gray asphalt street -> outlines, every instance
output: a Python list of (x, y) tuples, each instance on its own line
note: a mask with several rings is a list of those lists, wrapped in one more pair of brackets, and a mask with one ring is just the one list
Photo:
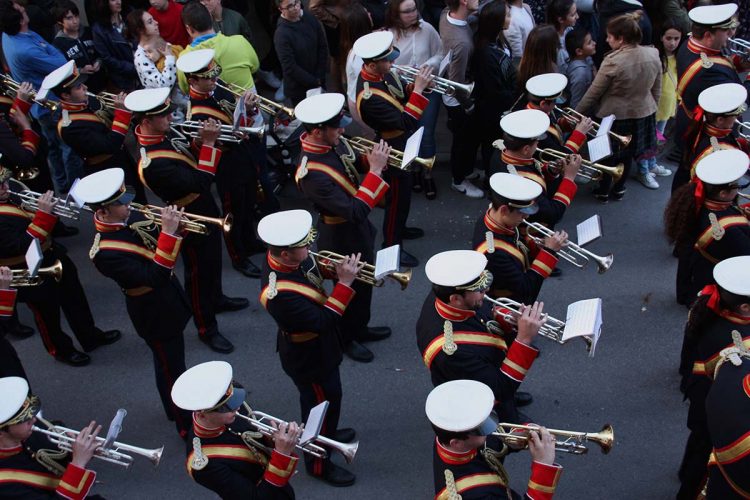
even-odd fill
[[(561, 346), (541, 339), (542, 353), (521, 387), (535, 397), (535, 403), (524, 410), (536, 421), (551, 428), (595, 432), (608, 422), (615, 428), (616, 442), (611, 454), (603, 456), (594, 444), (587, 456), (557, 455), (564, 468), (555, 499), (661, 499), (673, 497), (678, 485), (676, 474), (686, 436), (686, 407), (679, 392), (677, 371), (685, 309), (674, 302), (673, 286), (676, 263), (662, 233), (662, 214), (672, 180), (661, 178), (662, 189), (651, 192), (632, 179), (624, 200), (600, 206), (590, 195), (590, 187), (583, 185), (560, 227), (574, 233), (575, 224), (596, 213), (602, 217), (604, 237), (587, 247), (600, 254), (615, 252), (613, 269), (600, 276), (593, 265), (582, 271), (562, 262), (563, 277), (549, 279), (540, 294), (547, 312), (563, 320), (568, 303), (597, 296), (603, 299), (604, 330), (594, 359), (588, 358), (582, 341)], [(486, 200), (472, 200), (449, 190), (449, 170), (444, 160), (436, 169), (439, 199), (429, 202), (420, 194), (414, 194), (410, 224), (424, 228), (428, 236), (405, 245), (422, 262), (406, 292), (393, 283), (375, 291), (372, 325), (389, 325), (395, 333), (389, 340), (369, 345), (377, 357), (371, 364), (358, 364), (346, 358), (341, 367), (344, 390), (341, 426), (357, 428), (360, 449), (351, 468), (358, 476), (352, 488), (336, 489), (308, 477), (302, 468), (291, 481), (299, 498), (320, 499), (425, 499), (433, 496), (431, 428), (424, 415), (424, 400), (432, 386), (416, 345), (414, 327), (429, 286), (422, 266), (430, 256), (442, 250), (468, 248), (473, 225), (488, 205)], [(124, 299), (114, 283), (98, 275), (87, 255), (94, 235), (89, 219), (80, 220), (81, 236), (61, 240), (76, 263), (99, 327), (122, 329), (123, 340), (94, 352), (92, 365), (75, 369), (55, 361), (45, 352), (38, 335), (14, 343), (30, 377), (32, 388), (42, 399), (45, 416), (64, 420), (69, 427), (80, 428), (93, 419), (107, 424), (121, 406), (129, 411), (119, 440), (147, 448), (166, 447), (158, 469), (140, 459), (128, 470), (96, 460), (92, 463), (99, 475), (94, 491), (108, 498), (157, 498), (163, 500), (213, 497), (209, 491), (193, 483), (185, 471), (184, 445), (164, 415), (155, 386), (150, 351), (134, 331), (124, 308)], [(251, 406), (285, 419), (300, 418), (296, 389), (281, 369), (275, 350), (275, 325), (258, 303), (259, 283), (235, 273), (226, 257), (223, 277), (225, 293), (251, 299), (250, 309), (219, 316), (220, 329), (237, 347), (229, 356), (215, 354), (200, 342), (191, 322), (185, 334), (188, 366), (218, 358), (233, 364), (236, 379), (247, 385)], [(506, 461), (514, 489), (523, 492), (529, 473), (529, 455), (522, 451)], [(281, 200), (285, 208), (305, 206), (302, 200), (287, 196)], [(27, 307), (20, 305), (22, 321), (33, 324)], [(440, 152), (446, 152), (451, 140), (441, 135)], [(372, 216), (379, 228), (383, 212), (376, 209)]]

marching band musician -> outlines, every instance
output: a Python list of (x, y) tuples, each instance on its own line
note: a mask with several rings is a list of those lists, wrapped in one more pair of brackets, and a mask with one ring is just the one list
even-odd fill
[[(342, 344), (343, 316), (357, 293), (352, 286), (357, 272), (361, 269), (360, 254), (347, 256), (336, 265), (336, 284), (330, 296), (322, 288), (323, 276), (309, 258), (309, 248), (318, 233), (312, 227), (312, 216), (306, 210), (290, 210), (268, 215), (261, 220), (258, 226), (259, 236), (269, 247), (262, 277), (261, 305), (271, 314), (278, 326), (277, 346), (283, 369), (299, 389), (302, 419), (306, 420), (313, 407), (326, 400), (330, 403), (321, 433), (340, 442), (352, 442), (355, 438), (355, 431), (350, 428), (338, 428), (342, 396), (339, 366), (342, 360)], [(305, 462), (308, 473), (335, 486), (349, 486), (355, 482), (355, 475), (330, 460), (305, 456)]]
[(47, 75), (42, 83), (42, 88), (52, 92), (59, 98), (62, 110), (61, 117), (57, 124), (57, 132), (61, 139), (78, 155), (84, 160), (84, 169), (87, 174), (99, 171), (105, 168), (116, 167), (122, 168), (126, 174), (126, 184), (133, 187), (136, 191), (138, 203), (146, 203), (145, 190), (138, 178), (135, 165), (123, 145), (133, 114), (124, 107), (125, 94), (121, 93), (114, 98), (114, 116), (110, 126), (89, 107), (89, 98), (85, 82), (89, 75), (78, 72), (75, 61), (71, 60)]
[[(738, 7), (734, 2), (725, 4), (695, 7), (688, 12), (692, 25), (691, 35), (686, 43), (682, 44), (678, 50), (676, 56), (678, 78), (677, 91), (679, 104), (675, 121), (675, 144), (679, 151), (690, 121), (694, 119), (698, 104), (698, 97), (702, 91), (712, 86), (723, 83), (735, 83), (742, 84), (747, 88), (750, 84), (750, 79), (742, 82), (738, 73), (750, 69), (750, 63), (738, 56), (730, 57), (723, 55), (722, 50), (726, 47), (731, 31), (739, 26), (735, 17)], [(679, 181), (677, 177), (673, 181)]]
[[(375, 145), (367, 156), (355, 155), (340, 156), (335, 149), (339, 144), (344, 128), (352, 120), (343, 114), (344, 95), (329, 93), (310, 97), (297, 104), (294, 115), (303, 122), (306, 132), (300, 137), (303, 155), (296, 173), (296, 180), (301, 190), (320, 213), (318, 225), (321, 247), (343, 255), (360, 254), (364, 262), (374, 262), (374, 249), (376, 229), (368, 218), (371, 211), (386, 194), (390, 185), (383, 179), (390, 150), (384, 142)], [(391, 335), (390, 327), (369, 327), (372, 287), (356, 281), (352, 286), (356, 293), (341, 319), (341, 332), (345, 351), (354, 361), (371, 362), (375, 355), (360, 342), (382, 340)], [(366, 170), (370, 168), (360, 183), (356, 170)]]
[(170, 397), (170, 390), (177, 377), (185, 371), (185, 357), (183, 331), (191, 315), (190, 304), (181, 285), (173, 272), (182, 243), (180, 228), (181, 211), (171, 206), (161, 210), (161, 232), (152, 221), (139, 214), (132, 214), (129, 207), (134, 195), (125, 189), (123, 169), (111, 168), (86, 176), (75, 187), (75, 196), (96, 211), (92, 220), (97, 232), (89, 255), (99, 272), (115, 281), (124, 293), (127, 311), (138, 334), (152, 351), (158, 391), (168, 419), (174, 421), (181, 436), (185, 438), (190, 427), (190, 415), (174, 406)]
[[(9, 182), (12, 172), (0, 166), (0, 235), (0, 265), (6, 265), (14, 269), (26, 268), (25, 253), (34, 239), (38, 240), (43, 252), (43, 265), (49, 265), (59, 258), (65, 270), (59, 282), (48, 279), (36, 286), (23, 287), (18, 290), (18, 300), (28, 304), (34, 313), (36, 323), (46, 349), (56, 359), (72, 366), (82, 366), (91, 362), (88, 353), (101, 346), (111, 344), (120, 339), (121, 335), (118, 330), (103, 331), (96, 327), (84, 289), (79, 279), (76, 267), (64, 247), (55, 244), (51, 234), (59, 218), (53, 214), (55, 203), (50, 190), (38, 199), (38, 210), (32, 215), (14, 203)], [(85, 353), (75, 349), (72, 339), (62, 331), (60, 313), (61, 309)]]
[[(217, 121), (210, 119), (206, 120), (200, 132), (201, 143), (197, 162), (186, 149), (175, 146), (175, 142), (169, 136), (172, 109), (169, 98), (170, 88), (136, 90), (125, 98), (125, 106), (133, 112), (140, 155), (139, 174), (143, 182), (147, 186), (168, 205), (175, 205), (192, 214), (218, 218), (219, 212), (210, 190), (222, 152), (214, 146), (221, 130)], [(240, 310), (249, 306), (248, 299), (227, 297), (222, 293), (221, 272), (221, 236), (216, 228), (210, 228), (207, 235), (190, 234), (184, 238), (182, 256), (185, 267), (185, 286), (191, 300), (194, 320), (200, 339), (216, 352), (228, 353), (233, 351), (234, 345), (219, 332), (215, 315), (220, 312)]]
[(184, 410), (193, 412), (193, 426), (187, 448), (187, 472), (196, 482), (218, 494), (224, 500), (243, 500), (249, 498), (264, 500), (282, 500), (295, 498), (293, 489), (288, 483), (295, 471), (298, 458), (293, 454), (303, 428), (294, 422), (280, 424), (273, 437), (274, 447), (270, 448), (256, 435), (252, 426), (244, 420), (237, 420), (236, 416), (244, 402), (246, 391), (232, 380), (233, 371), (231, 365), (222, 361), (212, 361), (199, 364), (189, 369), (178, 378), (172, 389), (172, 398), (175, 404)]
[(485, 255), (487, 259), (487, 270), (491, 272), (494, 278), (493, 285), (488, 294), (493, 297), (507, 297), (524, 304), (531, 304), (536, 300), (545, 279), (551, 275), (558, 262), (556, 254), (567, 242), (567, 233), (562, 231), (545, 238), (541, 247), (531, 243), (528, 248), (521, 238), (519, 228), (523, 221), (538, 212), (538, 200), (543, 198), (541, 185), (522, 176), (505, 173), (497, 173), (490, 178), (491, 204), (484, 216), (477, 220), (472, 243), (475, 250)]
[(515, 174), (536, 182), (542, 189), (542, 193), (536, 201), (539, 208), (534, 212), (533, 220), (550, 225), (558, 224), (577, 192), (575, 180), (581, 165), (581, 157), (577, 154), (571, 154), (560, 160), (558, 166), (560, 173), (556, 174), (551, 171), (552, 164), (543, 164), (534, 158), (540, 142), (546, 140), (550, 126), (550, 119), (544, 112), (537, 110), (522, 110), (507, 114), (500, 120), (500, 126), (503, 131), (503, 149), (500, 154), (499, 168), (493, 169), (493, 172), (502, 172)]
[(72, 446), (72, 453), (57, 451), (57, 446), (42, 434), (33, 432), (32, 427), (37, 421), (36, 416), (40, 408), (39, 398), (31, 394), (27, 381), (19, 377), (0, 378), (0, 478), (0, 497), (8, 499), (25, 499), (62, 498), (77, 500), (87, 498), (96, 478), (96, 472), (86, 467), (100, 445), (96, 438), (102, 429), (93, 421), (77, 435)]
[(737, 202), (739, 189), (747, 186), (749, 182), (746, 177), (750, 160), (745, 153), (733, 149), (717, 151), (706, 156), (698, 163), (694, 180), (675, 191), (665, 211), (666, 234), (675, 245), (679, 259), (676, 286), (677, 302), (689, 306), (698, 291), (712, 282), (712, 274), (715, 264), (727, 258), (740, 255), (750, 255), (750, 224), (747, 207), (741, 207)]
[(485, 383), (492, 389), (499, 413), (503, 419), (514, 423), (520, 421), (516, 407), (515, 394), (538, 354), (538, 350), (531, 345), (544, 321), (542, 312), (544, 303), (536, 303), (532, 306), (524, 306), (518, 321), (518, 333), (515, 339), (509, 342), (504, 338), (489, 331), (487, 322), (496, 319), (490, 307), (483, 299), (492, 282), (492, 274), (486, 270), (487, 260), (481, 253), (469, 250), (455, 250), (436, 254), (427, 262), (425, 271), (433, 289), (425, 300), (416, 327), (417, 343), (425, 364), (430, 372), (433, 385), (437, 386), (450, 380), (469, 379)]
[[(233, 213), (233, 225), (225, 240), (234, 268), (246, 276), (253, 278), (260, 278), (260, 269), (249, 259), (251, 248), (256, 242), (254, 223), (255, 205), (264, 201), (257, 198), (259, 183), (265, 183), (265, 142), (248, 134), (238, 136), (239, 144), (221, 143), (222, 155), (216, 175), (216, 182), (222, 202), (224, 214)], [(177, 61), (177, 69), (185, 74), (189, 87), (190, 105), (187, 120), (196, 121), (212, 118), (224, 125), (233, 125), (233, 114), (239, 98), (229, 91), (216, 85), (222, 69), (214, 59), (214, 49), (202, 49), (182, 54)], [(263, 125), (263, 119), (257, 108), (257, 95), (247, 90), (242, 99), (245, 104), (246, 118), (241, 119), (239, 126), (246, 127)], [(275, 210), (278, 205), (272, 190), (267, 187), (262, 190), (264, 196), (274, 198), (265, 201), (265, 205), (271, 204)]]
[[(562, 97), (568, 83), (567, 76), (557, 73), (545, 73), (530, 78), (526, 83), (527, 109), (539, 110), (547, 114), (550, 118), (550, 124), (547, 130), (546, 137), (540, 141), (539, 147), (578, 154), (586, 141), (587, 135), (594, 125), (590, 117), (584, 117), (575, 124), (563, 117), (557, 117), (555, 110), (557, 100)], [(569, 138), (565, 138), (565, 132), (570, 132)]]
[(6, 323), (12, 320), (17, 295), (17, 291), (10, 288), (12, 280), (12, 273), (10, 268), (6, 266), (0, 266), (0, 377), (16, 376), (27, 379), (25, 371), (16, 351), (11, 343), (7, 339), (7, 332)]
[[(419, 127), (418, 122), (430, 101), (422, 95), (432, 80), (430, 65), (422, 66), (413, 84), (408, 86), (396, 75), (391, 72), (392, 62), (401, 54), (393, 44), (394, 33), (388, 31), (377, 31), (358, 38), (352, 49), (354, 54), (362, 58), (363, 64), (357, 80), (357, 109), (364, 122), (376, 132), (376, 139), (385, 141), (396, 150), (403, 151), (410, 135)], [(387, 194), (383, 230), (384, 237), (383, 248), (402, 243), (404, 239), (415, 239), (424, 236), (423, 229), (406, 227), (410, 207), (413, 179), (411, 174), (397, 169), (389, 169), (384, 176), (390, 187)], [(417, 267), (418, 259), (401, 248), (401, 265), (407, 267)]]
[(750, 412), (750, 351), (746, 348), (736, 348), (733, 352), (723, 353), (711, 388), (706, 399), (706, 412), (708, 429), (711, 437), (712, 451), (708, 465), (708, 479), (706, 500), (746, 499), (750, 488), (750, 456), (746, 453), (750, 434), (750, 423), (746, 417)]
[(734, 83), (717, 84), (701, 92), (698, 99), (699, 107), (694, 115), (686, 134), (684, 142), (688, 145), (683, 152), (683, 157), (672, 186), (673, 192), (693, 178), (697, 164), (707, 155), (721, 149), (741, 149), (750, 155), (750, 147), (746, 139), (737, 137), (734, 132), (734, 125), (739, 120), (746, 109), (747, 91), (742, 85)]
[[(428, 396), (425, 405), (425, 412), (436, 435), (433, 457), (433, 469), (436, 500), (449, 500), (460, 497), (466, 500), (491, 498), (509, 500), (522, 497), (511, 489), (508, 476), (501, 461), (508, 447), (491, 434), (497, 429), (497, 423), (493, 418), (493, 391), (485, 384), (472, 380), (454, 380), (435, 387)], [(562, 472), (562, 466), (555, 463), (555, 438), (544, 426), (530, 432), (528, 437), (529, 449), (532, 460), (530, 476), (524, 498), (536, 500), (551, 500)]]
[(686, 397), (690, 402), (687, 423), (690, 432), (679, 474), (682, 483), (677, 498), (696, 498), (701, 488), (706, 472), (706, 466), (711, 450), (711, 437), (706, 420), (706, 397), (714, 379), (715, 369), (722, 350), (734, 345), (732, 331), (738, 331), (746, 347), (750, 345), (750, 255), (723, 260), (715, 266), (713, 274), (716, 284), (706, 286), (691, 309), (684, 336), (680, 370), (682, 377), (682, 388)]

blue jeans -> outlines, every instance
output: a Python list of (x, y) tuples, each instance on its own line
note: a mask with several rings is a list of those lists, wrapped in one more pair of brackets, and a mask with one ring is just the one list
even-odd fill
[(429, 100), (429, 104), (423, 113), (419, 122), (419, 126), (424, 126), (424, 132), (419, 152), (419, 156), (423, 158), (429, 158), (435, 156), (436, 152), (436, 148), (435, 129), (440, 109), (442, 105), (441, 95), (435, 92), (431, 92), (425, 95)]
[(69, 146), (62, 141), (57, 131), (57, 124), (60, 117), (58, 112), (54, 113), (46, 113), (42, 115), (37, 119), (41, 127), (42, 133), (46, 140), (48, 145), (48, 154), (47, 161), (50, 169), (55, 190), (59, 193), (67, 193), (75, 179), (83, 176), (84, 172), (84, 165), (82, 159), (76, 154), (72, 150)]
[(640, 175), (644, 175), (650, 172), (656, 165), (656, 160), (655, 156), (650, 158), (638, 160), (638, 172)]

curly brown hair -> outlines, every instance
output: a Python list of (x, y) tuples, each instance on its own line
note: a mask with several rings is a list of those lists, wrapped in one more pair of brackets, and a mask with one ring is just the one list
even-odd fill
[(666, 207), (664, 214), (664, 219), (665, 233), (670, 243), (678, 246), (691, 245), (694, 243), (696, 235), (698, 218), (696, 213), (695, 200), (695, 192), (696, 184), (691, 182), (677, 189), (672, 195)]

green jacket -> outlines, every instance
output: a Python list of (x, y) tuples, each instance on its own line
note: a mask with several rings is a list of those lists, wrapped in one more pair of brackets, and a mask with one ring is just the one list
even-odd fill
[[(211, 48), (216, 51), (214, 58), (216, 62), (221, 66), (222, 70), (220, 77), (225, 83), (237, 85), (244, 89), (248, 89), (254, 87), (253, 73), (259, 69), (259, 62), (256, 52), (247, 40), (242, 35), (227, 36), (219, 33), (201, 41), (197, 44), (192, 44), (182, 51), (181, 55), (195, 50)], [(186, 95), (189, 91), (189, 87), (184, 73), (178, 70), (178, 83), (180, 88)]]

